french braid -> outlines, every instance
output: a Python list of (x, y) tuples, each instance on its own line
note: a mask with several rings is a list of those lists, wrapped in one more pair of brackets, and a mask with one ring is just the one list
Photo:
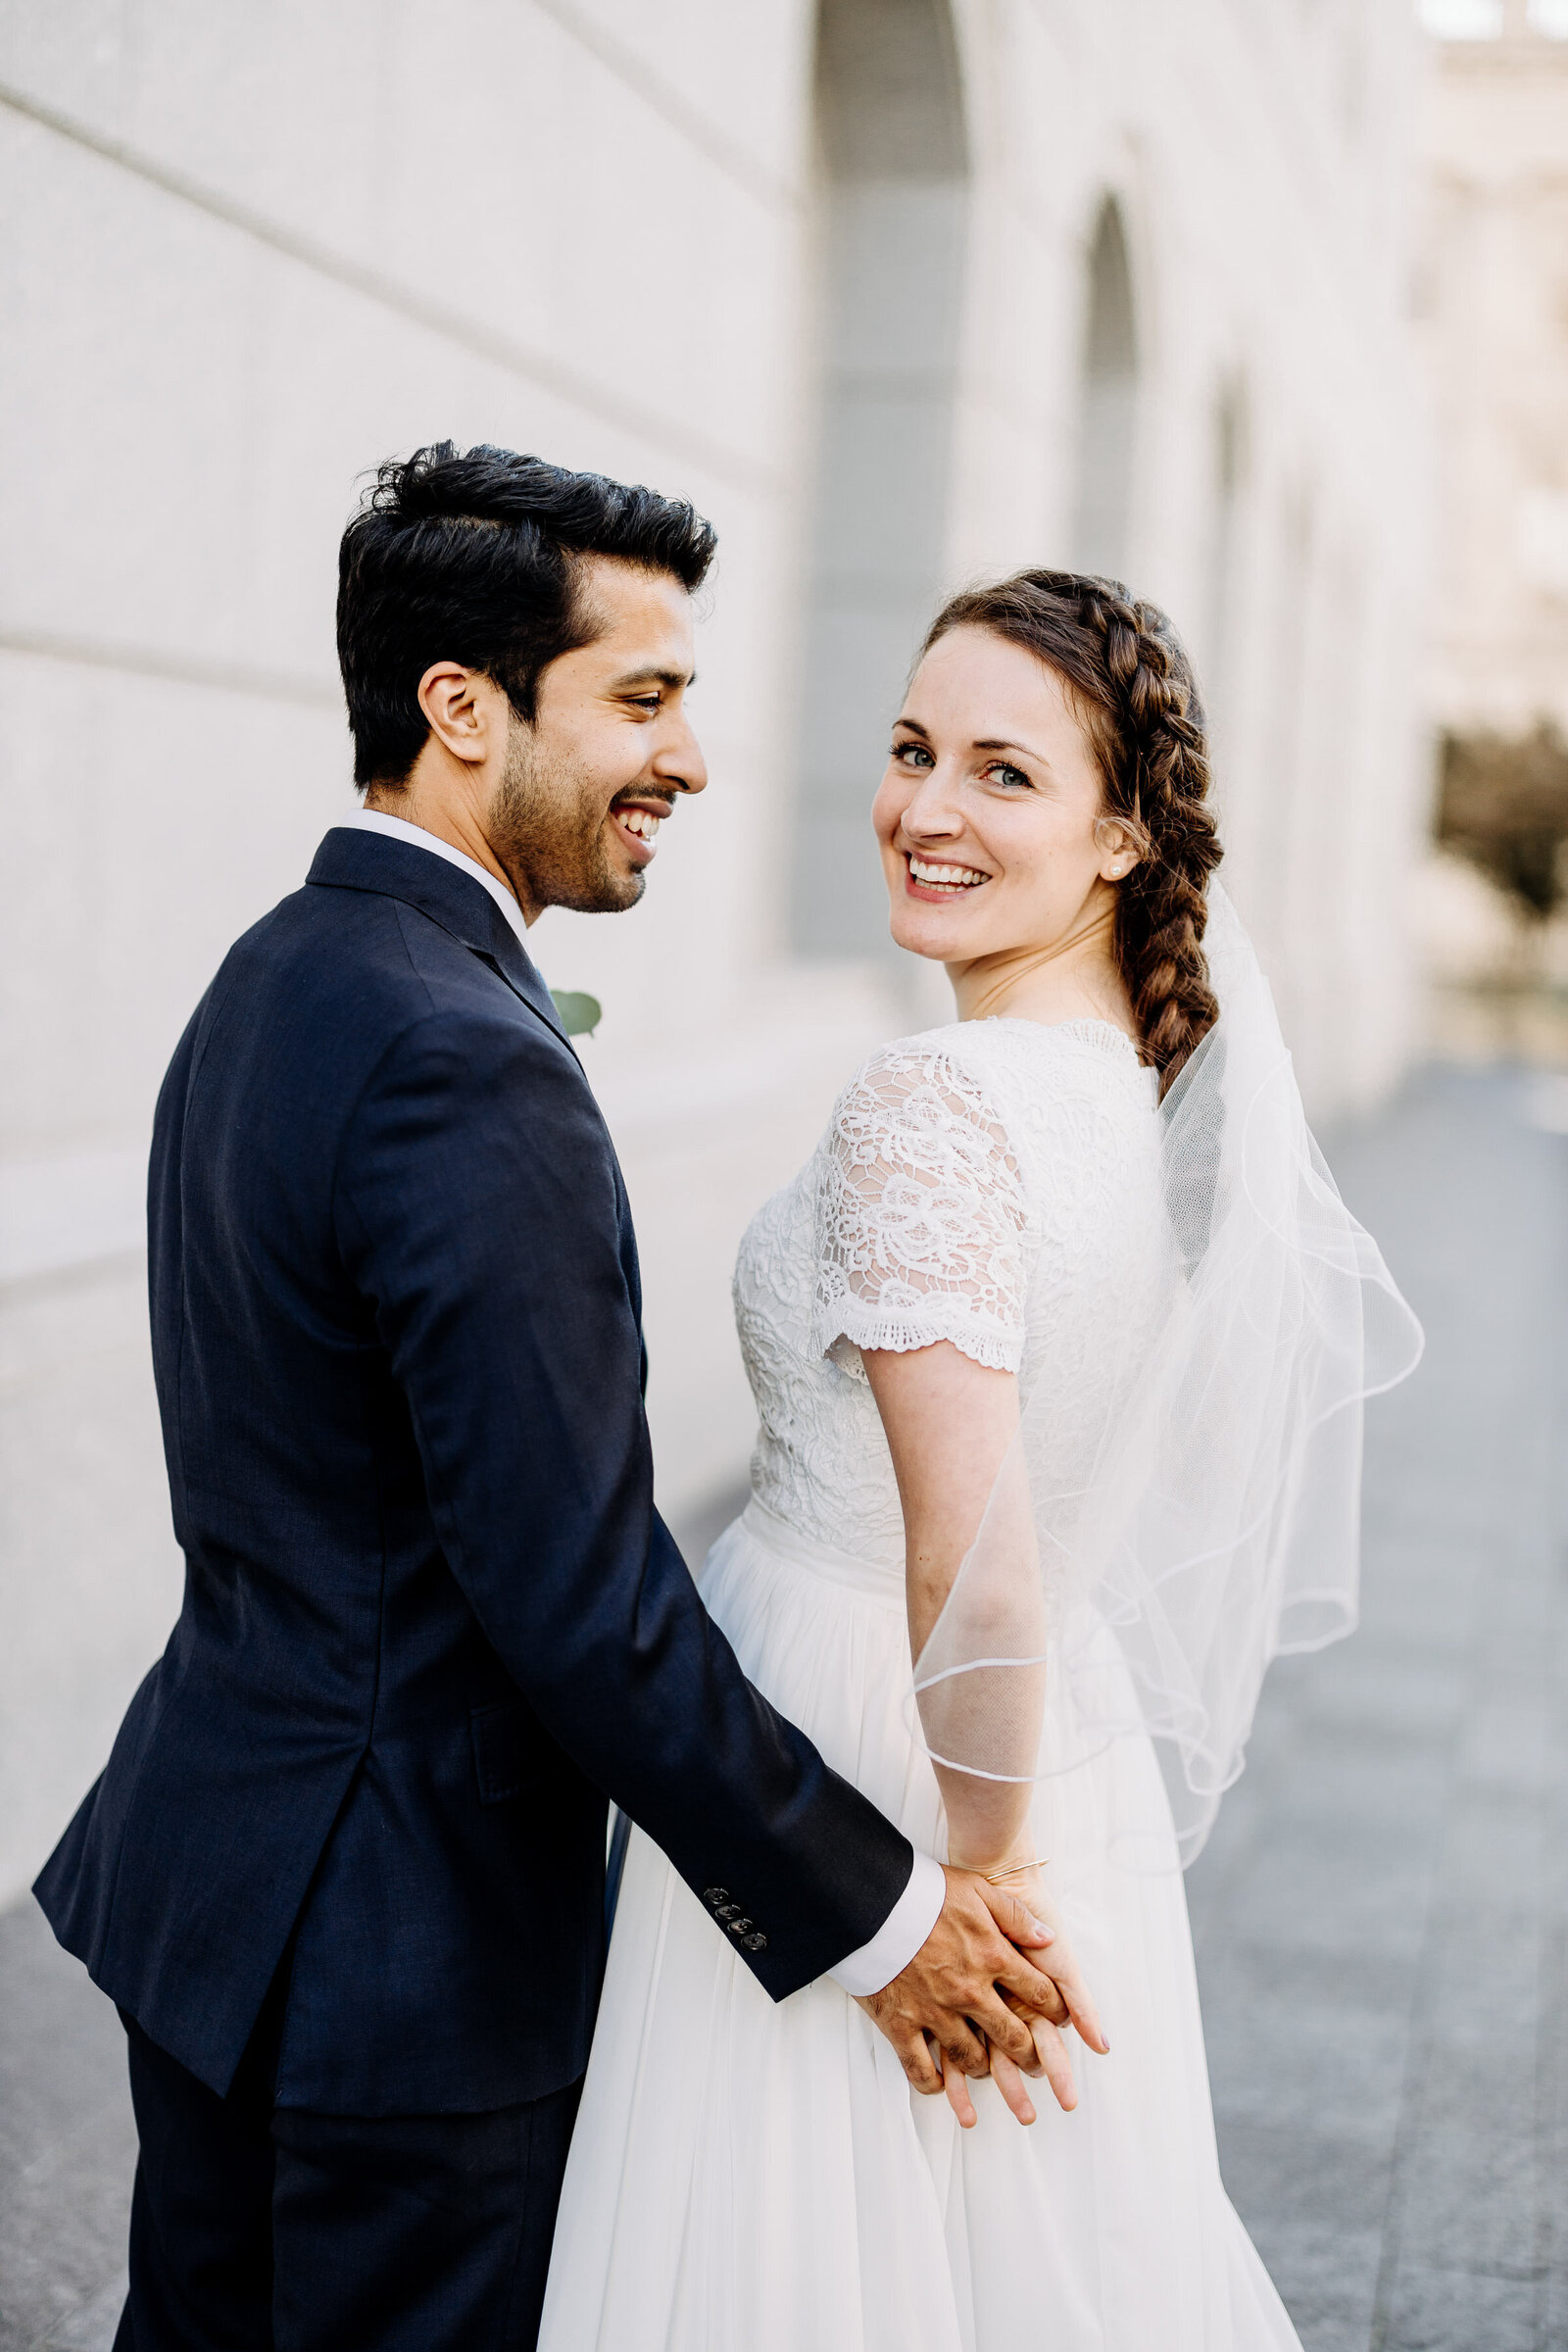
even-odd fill
[(1114, 942), (1119, 968), (1134, 1008), (1143, 1059), (1159, 1071), (1162, 1096), (1219, 1015), (1203, 953), (1207, 879), (1222, 855), (1208, 799), (1209, 771), (1202, 710), (1191, 662), (1163, 612), (1105, 578), (1031, 569), (993, 586), (962, 592), (946, 605), (927, 635), (926, 648), (956, 626), (979, 626), (1035, 654), (1065, 678), (1102, 768), (1105, 815), (1120, 822), (1140, 859), (1118, 888)]

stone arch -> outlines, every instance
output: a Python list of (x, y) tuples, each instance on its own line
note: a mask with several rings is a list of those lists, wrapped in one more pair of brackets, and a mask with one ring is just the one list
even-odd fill
[(1114, 196), (1106, 196), (1101, 205), (1089, 250), (1082, 368), (1078, 482), (1073, 535), (1074, 563), (1080, 569), (1125, 579), (1130, 556), (1133, 473), (1136, 449), (1140, 353), (1133, 275), (1122, 209)]
[(968, 153), (958, 58), (949, 0), (818, 0), (814, 95), (818, 151), (818, 299), (820, 369), (816, 416), (816, 474), (804, 650), (795, 930), (801, 948), (820, 955), (867, 954), (886, 938), (886, 902), (867, 824), (870, 801), (885, 762), (888, 732), (916, 644), (943, 592), (967, 211)]

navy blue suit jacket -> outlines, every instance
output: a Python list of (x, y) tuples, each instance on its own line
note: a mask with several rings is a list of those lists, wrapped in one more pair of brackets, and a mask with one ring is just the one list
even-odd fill
[(607, 1794), (657, 1838), (774, 1998), (786, 1996), (876, 1934), (909, 1878), (910, 1845), (748, 1685), (653, 1506), (635, 1243), (610, 1136), (544, 985), (480, 883), (412, 843), (343, 828), (328, 833), (306, 883), (233, 947), (177, 1048), (158, 1103), (150, 1181), (150, 1285), (155, 1366), (186, 1596), (170, 1645), (133, 1699), (109, 1763), (37, 1884), (58, 1937), (156, 2042), (220, 2092), (227, 2087), (270, 1982), (289, 1957), (278, 2098), (295, 2107), (365, 2115), (491, 2109), (560, 2088), (583, 2070), (600, 1983)]

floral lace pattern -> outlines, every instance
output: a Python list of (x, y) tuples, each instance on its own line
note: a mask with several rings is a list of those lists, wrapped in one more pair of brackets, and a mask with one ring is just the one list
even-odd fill
[(1026, 1397), (1046, 1384), (1066, 1463), (1077, 1432), (1100, 1426), (1106, 1379), (1120, 1376), (1150, 1308), (1142, 1256), (1159, 1211), (1154, 1082), (1121, 1033), (1103, 1023), (994, 1020), (947, 1027), (880, 1050), (841, 1097), (827, 1131), (806, 1168), (760, 1211), (741, 1244), (734, 1289), (738, 1333), (761, 1426), (752, 1467), (753, 1491), (766, 1508), (816, 1543), (903, 1571), (903, 1522), (891, 1460), (860, 1360), (861, 1346), (909, 1350), (946, 1339), (982, 1363), (1018, 1372)]
[(858, 1352), (863, 1346), (906, 1352), (945, 1338), (985, 1365), (1016, 1372), (1022, 1355), (1031, 1212), (1005, 1128), (992, 1112), (983, 1087), (953, 1055), (922, 1041), (886, 1048), (871, 1059), (841, 1097), (815, 1163), (815, 1343), (854, 1377), (864, 1378)]

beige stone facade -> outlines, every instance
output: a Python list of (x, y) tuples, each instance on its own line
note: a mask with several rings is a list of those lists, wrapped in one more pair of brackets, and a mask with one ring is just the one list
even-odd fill
[(334, 1), (52, 0), (0, 15), (0, 273), (8, 328), (0, 388), (0, 774), (8, 854), (0, 880), (0, 1898), (37, 1866), (178, 1605), (141, 1301), (140, 1175), (160, 1072), (228, 941), (301, 878), (318, 837), (352, 798), (330, 631), (335, 542), (364, 467), (427, 438), (490, 439), (690, 494), (721, 530), (697, 707), (714, 784), (666, 830), (649, 902), (624, 919), (547, 916), (534, 937), (548, 978), (599, 994), (607, 1018), (584, 1056), (622, 1148), (647, 1264), (652, 1413), (666, 1506), (681, 1511), (741, 1474), (752, 1421), (728, 1317), (728, 1262), (751, 1208), (792, 1170), (864, 1046), (938, 1009), (940, 988), (888, 962), (865, 818), (892, 706), (919, 626), (949, 583), (1024, 561), (1112, 563), (1170, 607), (1195, 642), (1215, 711), (1232, 882), (1268, 956), (1315, 1106), (1371, 1099), (1401, 1067), (1410, 1026), (1401, 887), (1425, 814), (1414, 691), (1421, 574), (1409, 381), (1408, 136), (1420, 59), (1404, 1), (823, 0), (598, 0)]
[(1429, 192), (1418, 286), (1433, 387), (1436, 587), (1429, 703), (1441, 724), (1520, 732), (1546, 715), (1568, 730), (1568, 13), (1511, 2), (1496, 18), (1494, 36), (1441, 41), (1424, 110), (1421, 141)]

